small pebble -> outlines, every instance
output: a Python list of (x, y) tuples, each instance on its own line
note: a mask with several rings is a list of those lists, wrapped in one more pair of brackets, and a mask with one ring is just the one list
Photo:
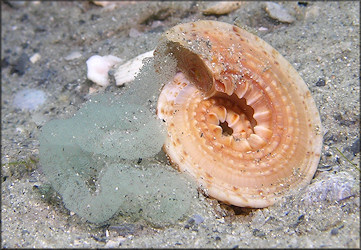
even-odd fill
[(91, 21), (94, 21), (100, 18), (100, 15), (94, 14), (92, 14), (90, 18)]
[(23, 110), (34, 110), (44, 103), (46, 99), (46, 95), (45, 95), (44, 91), (35, 89), (26, 89), (18, 92), (16, 94), (13, 100), (13, 104), (14, 106)]
[(67, 61), (69, 61), (80, 58), (82, 55), (79, 51), (74, 51), (72, 52), (65, 57), (63, 58)]
[(321, 78), (316, 82), (316, 86), (320, 87), (321, 86), (325, 86), (326, 84), (325, 80), (322, 78)]
[(300, 6), (307, 7), (308, 3), (308, 2), (299, 1), (298, 4)]
[(269, 29), (265, 27), (259, 27), (258, 30), (261, 31), (267, 31)]
[(304, 219), (304, 215), (300, 215), (297, 219), (297, 221), (293, 224), (289, 226), (294, 228), (298, 226)]
[(39, 60), (40, 60), (41, 56), (39, 53), (36, 53), (32, 56), (31, 56), (29, 60), (30, 60), (30, 62), (34, 64), (35, 63)]
[(199, 224), (201, 224), (204, 220), (204, 219), (201, 215), (197, 214), (195, 214), (194, 216), (193, 214), (194, 223), (198, 225)]
[(200, 224), (204, 221), (204, 218), (201, 216), (197, 214), (194, 214), (187, 222), (187, 223), (184, 228), (189, 229), (189, 228), (193, 228), (193, 230), (196, 228), (193, 226), (196, 226)]
[(330, 235), (334, 235), (333, 236), (338, 234), (338, 228), (333, 228), (330, 233), (332, 234)]
[(328, 157), (332, 156), (332, 152), (327, 151), (324, 153), (326, 157)]
[(253, 233), (253, 236), (260, 237), (265, 237), (265, 233), (262, 231), (258, 229), (254, 229), (252, 233)]
[(29, 234), (31, 233), (27, 230), (25, 229), (24, 229), (21, 231), (22, 235)]
[(270, 17), (281, 22), (288, 23), (293, 23), (295, 20), (295, 18), (289, 14), (287, 10), (281, 5), (278, 4), (274, 2), (267, 2), (265, 8)]
[(39, 25), (35, 28), (35, 32), (45, 32), (47, 30), (46, 27), (47, 26)]

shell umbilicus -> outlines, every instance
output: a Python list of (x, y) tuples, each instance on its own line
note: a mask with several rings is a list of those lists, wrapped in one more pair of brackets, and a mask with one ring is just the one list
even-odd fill
[(222, 22), (205, 20), (177, 25), (164, 33), (154, 53), (155, 59), (158, 63), (158, 71), (162, 66), (162, 56), (171, 55), (177, 60), (177, 72), (172, 80), (164, 86), (158, 100), (157, 115), (166, 122), (168, 135), (164, 148), (170, 159), (181, 171), (189, 173), (210, 196), (229, 204), (245, 207), (266, 207), (273, 204), (289, 190), (306, 186), (312, 178), (319, 162), (322, 143), (321, 122), (317, 108), (307, 86), (291, 64), (273, 48), (260, 38), (238, 27)]

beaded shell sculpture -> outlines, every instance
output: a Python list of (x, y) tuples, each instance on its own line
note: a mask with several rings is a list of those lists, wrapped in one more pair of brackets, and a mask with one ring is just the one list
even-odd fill
[(180, 171), (187, 172), (196, 179), (199, 185), (208, 195), (225, 203), (243, 207), (253, 207), (258, 208), (270, 206), (292, 189), (301, 188), (307, 185), (315, 173), (320, 157), (322, 142), (321, 122), (318, 110), (307, 86), (289, 62), (267, 43), (258, 37), (236, 26), (221, 22), (205, 20), (177, 25), (164, 33), (154, 53), (155, 59), (159, 63), (157, 70), (161, 70), (163, 56), (170, 55), (177, 60), (177, 72), (171, 81), (165, 84), (158, 99), (157, 116), (165, 121), (168, 134), (164, 149), (171, 161)]

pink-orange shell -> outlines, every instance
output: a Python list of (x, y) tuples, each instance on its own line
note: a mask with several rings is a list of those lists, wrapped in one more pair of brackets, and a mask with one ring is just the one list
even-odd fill
[(162, 66), (162, 58), (166, 55), (172, 55), (177, 61), (177, 72), (173, 79), (164, 86), (158, 100), (157, 115), (166, 122), (168, 135), (164, 148), (170, 159), (181, 171), (189, 173), (210, 196), (229, 204), (245, 207), (266, 207), (271, 205), (291, 189), (300, 188), (308, 184), (315, 173), (320, 157), (322, 142), (321, 123), (318, 111), (308, 88), (300, 76), (287, 60), (262, 39), (238, 27), (222, 22), (205, 20), (177, 25), (164, 33), (154, 53), (159, 70)]

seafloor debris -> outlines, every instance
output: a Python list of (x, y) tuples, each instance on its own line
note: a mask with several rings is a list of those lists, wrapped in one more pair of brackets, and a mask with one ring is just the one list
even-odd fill
[(241, 1), (235, 1), (237, 2), (231, 1), (219, 1), (221, 2), (212, 3), (212, 5), (202, 10), (202, 13), (205, 15), (223, 15), (228, 14), (233, 11), (237, 9), (241, 6)]
[(46, 98), (46, 94), (42, 90), (34, 89), (27, 89), (17, 92), (13, 100), (13, 105), (18, 108), (31, 111), (36, 109), (45, 102)]
[(153, 57), (153, 54), (154, 50), (153, 50), (146, 52), (137, 56), (136, 57), (131, 59), (125, 63), (119, 66), (115, 73), (115, 77), (116, 83), (117, 86), (121, 86), (125, 83), (133, 81), (139, 72), (143, 65), (143, 59), (147, 58), (148, 57)]
[(340, 172), (336, 174), (323, 173), (318, 180), (307, 187), (304, 192), (304, 196), (302, 197), (302, 201), (306, 204), (310, 205), (317, 202), (338, 202), (348, 198), (357, 194), (357, 187), (356, 178), (350, 174), (346, 172)]
[(265, 9), (269, 16), (274, 19), (284, 23), (293, 23), (295, 20), (295, 18), (291, 15), (289, 13), (283, 6), (277, 3), (273, 2), (267, 2), (265, 5)]
[(87, 78), (92, 81), (99, 85), (104, 87), (109, 85), (108, 72), (112, 66), (123, 61), (119, 58), (115, 56), (111, 55), (104, 56), (94, 55), (89, 58), (86, 62), (87, 66)]

